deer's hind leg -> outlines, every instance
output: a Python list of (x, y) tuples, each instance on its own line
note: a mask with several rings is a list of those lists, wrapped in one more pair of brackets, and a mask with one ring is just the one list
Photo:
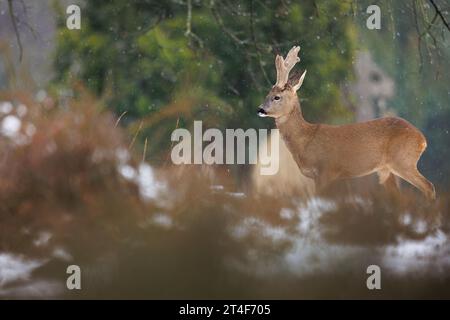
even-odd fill
[(400, 170), (396, 169), (394, 172), (396, 175), (405, 180), (420, 190), (430, 201), (435, 199), (436, 197), (434, 185), (428, 180), (418, 171), (416, 167), (411, 168), (401, 168)]
[(383, 185), (386, 190), (390, 193), (395, 193), (399, 191), (399, 183), (395, 175), (391, 173), (391, 171), (387, 168), (383, 169), (382, 169), (377, 172), (379, 179), (379, 183)]
[(420, 190), (430, 201), (435, 199), (436, 197), (434, 185), (423, 176), (417, 169), (417, 164), (427, 145), (424, 136), (415, 136), (408, 139), (402, 138), (396, 144), (392, 145), (392, 151), (389, 165), (391, 172), (408, 182)]

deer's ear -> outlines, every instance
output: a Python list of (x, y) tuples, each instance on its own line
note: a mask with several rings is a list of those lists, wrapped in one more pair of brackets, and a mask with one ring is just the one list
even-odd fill
[(306, 75), (306, 72), (308, 71), (305, 70), (297, 82), (296, 84), (295, 82), (292, 88), (295, 90), (293, 91), (296, 91), (301, 87), (303, 82)]

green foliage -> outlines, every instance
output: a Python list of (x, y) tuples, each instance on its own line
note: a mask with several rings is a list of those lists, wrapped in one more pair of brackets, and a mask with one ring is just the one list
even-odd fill
[[(339, 86), (341, 82), (351, 76), (355, 33), (351, 26), (348, 4), (338, 1), (321, 2), (316, 6), (314, 1), (295, 3), (264, 1), (193, 1), (190, 34), (187, 27), (189, 9), (187, 2), (127, 1), (113, 0), (99, 2), (87, 1), (83, 10), (82, 31), (70, 31), (65, 28), (65, 21), (60, 21), (55, 63), (56, 68), (56, 83), (68, 83), (74, 79), (80, 79), (96, 94), (110, 96), (109, 105), (119, 114), (127, 110), (127, 120), (146, 117), (144, 134), (152, 136), (150, 147), (157, 150), (169, 146), (168, 132), (173, 129), (178, 118), (183, 125), (191, 126), (193, 119), (203, 120), (207, 125), (223, 127), (270, 127), (274, 123), (257, 119), (255, 110), (275, 80), (274, 53), (286, 53), (291, 46), (298, 44), (302, 47), (300, 69), (308, 69), (308, 76), (300, 93), (306, 117), (311, 120), (329, 120), (350, 115), (340, 102)], [(157, 129), (164, 140), (159, 144), (155, 133)], [(159, 121), (146, 121), (155, 115)]]

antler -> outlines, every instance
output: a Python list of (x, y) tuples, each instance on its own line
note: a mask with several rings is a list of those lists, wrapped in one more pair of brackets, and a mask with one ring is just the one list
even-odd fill
[(285, 59), (281, 56), (277, 55), (275, 60), (277, 75), (277, 80), (275, 86), (283, 88), (288, 81), (289, 73), (295, 65), (296, 63), (300, 61), (298, 54), (300, 50), (300, 46), (294, 46), (288, 53)]

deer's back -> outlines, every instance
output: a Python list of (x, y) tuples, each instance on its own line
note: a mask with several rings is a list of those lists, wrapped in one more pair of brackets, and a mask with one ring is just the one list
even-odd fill
[(306, 147), (300, 160), (307, 166), (314, 164), (325, 167), (336, 167), (336, 169), (342, 171), (343, 176), (365, 175), (373, 171), (387, 163), (399, 153), (407, 154), (421, 152), (426, 147), (426, 142), (422, 133), (410, 123), (403, 119), (394, 117), (386, 117), (364, 122), (338, 126), (320, 124), (310, 142)]

